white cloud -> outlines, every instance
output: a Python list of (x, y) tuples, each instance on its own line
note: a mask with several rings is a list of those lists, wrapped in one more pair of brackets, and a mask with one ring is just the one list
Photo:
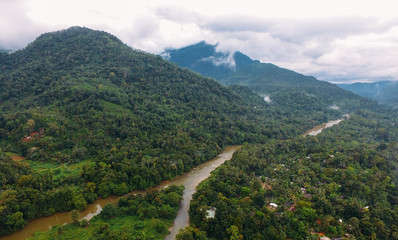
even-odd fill
[(297, 1), (293, 0), (269, 1), (258, 0), (236, 1), (216, 1), (150, 0), (142, 1), (120, 0), (115, 1), (99, 0), (0, 0), (0, 48), (22, 48), (41, 33), (65, 28), (76, 25), (107, 31), (115, 35), (132, 47), (159, 54), (166, 48), (178, 48), (204, 40), (212, 44), (219, 43), (217, 50), (228, 52), (238, 50), (255, 59), (268, 62), (329, 81), (370, 81), (391, 79), (398, 80), (398, 73), (396, 69), (398, 62), (398, 17), (396, 17), (396, 3), (392, 0), (369, 1), (365, 0), (339, 0), (331, 1), (307, 0)]
[(269, 103), (273, 102), (272, 101), (269, 96), (265, 95), (267, 96), (263, 96), (265, 97), (263, 98), (265, 102)]
[(215, 57), (216, 56), (211, 56), (207, 58), (203, 58), (199, 61), (210, 62), (212, 62), (213, 65), (218, 66), (224, 66), (224, 67), (232, 69), (234, 71), (235, 71), (236, 65), (236, 63), (233, 57), (233, 52), (229, 53), (225, 56)]
[(46, 29), (37, 24), (31, 21), (26, 15), (26, 13), (29, 9), (29, 5), (27, 0), (20, 0), (10, 1), (0, 0), (0, 48), (8, 49), (12, 49), (19, 48), (25, 45), (31, 41)]

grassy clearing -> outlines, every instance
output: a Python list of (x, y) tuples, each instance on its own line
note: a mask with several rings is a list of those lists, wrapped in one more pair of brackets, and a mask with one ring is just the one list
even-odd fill
[(104, 112), (110, 113), (116, 115), (116, 116), (120, 116), (126, 114), (132, 114), (132, 112), (130, 109), (124, 108), (124, 107), (117, 104), (112, 103), (107, 101), (103, 101), (102, 99), (101, 104), (104, 108)]
[(51, 163), (44, 163), (38, 162), (27, 160), (27, 161), (32, 169), (36, 171), (42, 171), (50, 169), (55, 169), (60, 167), (60, 165), (59, 164)]
[(26, 160), (26, 162), (30, 164), (31, 169), (37, 172), (44, 172), (42, 171), (52, 170), (54, 173), (54, 179), (60, 179), (68, 176), (80, 174), (81, 170), (82, 170), (83, 166), (90, 164), (90, 160), (86, 160), (78, 163), (68, 164), (48, 163), (44, 163)]

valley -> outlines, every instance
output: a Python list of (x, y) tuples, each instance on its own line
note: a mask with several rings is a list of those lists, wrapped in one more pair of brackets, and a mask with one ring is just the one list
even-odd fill
[[(133, 49), (111, 34), (82, 27), (71, 28), (43, 34), (25, 48), (14, 52), (0, 54), (0, 230), (1, 239), (21, 239), (24, 231), (32, 233), (40, 226), (49, 231), (35, 234), (34, 239), (129, 239), (165, 239), (174, 220), (176, 225), (167, 239), (193, 239), (317, 239), (321, 236), (352, 239), (398, 239), (398, 161), (398, 114), (395, 110), (326, 82), (271, 64), (252, 60), (241, 52), (225, 53), (216, 51), (216, 46), (204, 42), (181, 49), (167, 50), (161, 57)], [(178, 226), (185, 227), (178, 235)]]
[[(190, 203), (192, 196), (196, 191), (196, 186), (205, 179), (210, 176), (210, 173), (226, 161), (232, 158), (233, 153), (241, 147), (239, 146), (232, 146), (227, 148), (215, 158), (197, 166), (188, 172), (172, 180), (163, 182), (154, 188), (159, 190), (164, 189), (171, 185), (182, 185), (185, 187), (183, 197), (176, 218), (173, 222), (170, 234), (164, 239), (175, 239), (180, 229), (183, 229), (189, 225), (189, 217), (188, 212)], [(26, 238), (32, 237), (35, 232), (44, 232), (49, 230), (56, 225), (63, 225), (72, 223), (71, 212), (64, 212), (62, 213), (56, 213), (50, 216), (36, 219), (28, 223), (24, 228), (9, 235), (0, 237), (1, 240), (28, 239)], [(83, 219), (90, 220), (95, 216), (99, 214), (104, 206), (108, 204), (116, 204), (121, 197), (114, 196), (110, 196), (106, 198), (99, 198), (93, 203), (87, 205), (86, 209), (80, 212), (80, 221)], [(307, 131), (303, 136), (314, 136), (320, 133), (324, 129), (340, 123), (343, 119), (340, 119), (317, 126)], [(145, 191), (138, 191), (136, 190), (126, 195), (145, 194)], [(348, 115), (344, 117), (348, 120)]]
[[(233, 154), (240, 146), (230, 146), (217, 156), (217, 157), (195, 167), (190, 171), (172, 180), (163, 182), (155, 187), (154, 189), (162, 190), (172, 185), (182, 185), (185, 187), (183, 197), (177, 215), (177, 217), (173, 222), (172, 230), (166, 239), (174, 239), (178, 232), (178, 230), (183, 228), (189, 224), (188, 210), (190, 201), (197, 185), (199, 183), (210, 175), (213, 170), (232, 157)], [(0, 237), (1, 240), (9, 240), (26, 239), (33, 236), (34, 232), (44, 232), (49, 230), (56, 225), (64, 225), (72, 222), (71, 212), (66, 212), (62, 213), (56, 213), (50, 216), (36, 219), (28, 223), (24, 228), (9, 235), (3, 236)], [(116, 204), (121, 197), (111, 196), (104, 199), (102, 198), (97, 199), (94, 203), (88, 205), (87, 208), (80, 212), (80, 221), (83, 219), (90, 220), (95, 216), (99, 214), (104, 206), (108, 204)], [(134, 191), (127, 194), (128, 195), (143, 194), (147, 193), (144, 191)]]

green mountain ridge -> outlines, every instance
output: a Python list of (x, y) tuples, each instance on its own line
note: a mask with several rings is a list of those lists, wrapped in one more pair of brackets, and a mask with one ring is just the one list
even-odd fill
[[(254, 109), (239, 96), (212, 80), (204, 78), (187, 70), (182, 70), (157, 56), (133, 50), (115, 37), (107, 33), (78, 27), (74, 27), (67, 30), (44, 34), (24, 49), (7, 56), (2, 65), (3, 72), (0, 77), (0, 110), (5, 122), (16, 116), (23, 115), (19, 124), (24, 125), (29, 118), (36, 118), (34, 126), (30, 127), (2, 126), (6, 134), (1, 136), (12, 135), (12, 145), (17, 143), (32, 131), (42, 128), (49, 130), (52, 122), (62, 126), (54, 127), (52, 140), (56, 141), (60, 136), (54, 137), (62, 129), (67, 136), (62, 137), (67, 144), (56, 148), (69, 154), (77, 143), (75, 138), (88, 133), (97, 135), (101, 132), (108, 137), (126, 140), (130, 134), (141, 137), (146, 134), (163, 134), (168, 131), (189, 133), (194, 127), (207, 134), (218, 135), (217, 143), (221, 146), (226, 143), (236, 143), (245, 139), (235, 140), (233, 136), (225, 133), (213, 134), (213, 130), (228, 125), (228, 129), (248, 128), (244, 124), (248, 114), (254, 118), (261, 117), (261, 112)], [(97, 121), (109, 121), (113, 124), (117, 124), (118, 128), (106, 129), (108, 125), (94, 126), (99, 123), (87, 121), (93, 117), (100, 117)], [(235, 137), (245, 135), (238, 130)], [(106, 115), (107, 119), (100, 118), (102, 113)], [(126, 126), (120, 127), (127, 123), (135, 125)], [(75, 123), (80, 121), (79, 128)], [(204, 136), (196, 136), (197, 140)], [(258, 135), (253, 129), (252, 134)], [(51, 134), (48, 130), (46, 137)], [(112, 143), (105, 143), (106, 147)], [(20, 146), (25, 153), (24, 147)], [(93, 150), (94, 155), (97, 150)]]
[[(246, 144), (227, 162), (215, 170), (209, 178), (200, 183), (190, 205), (190, 225), (177, 235), (177, 239), (310, 239), (398, 239), (398, 182), (397, 143), (398, 137), (397, 112), (391, 108), (380, 106), (373, 101), (342, 89), (332, 84), (320, 81), (271, 64), (255, 63), (216, 79), (244, 97), (247, 101), (258, 104), (260, 98), (254, 97), (253, 91), (264, 97), (271, 109), (276, 110), (281, 118), (303, 119), (306, 115), (313, 119), (317, 115), (332, 117), (334, 113), (350, 112), (350, 118), (343, 121), (336, 126), (325, 129), (320, 135), (279, 140), (271, 139), (264, 144)], [(210, 209), (214, 212), (211, 216), (207, 213)]]
[[(254, 108), (241, 97), (214, 81), (187, 70), (183, 70), (157, 56), (132, 49), (110, 34), (81, 27), (75, 27), (65, 30), (43, 34), (24, 49), (2, 57), (0, 80), (0, 154), (3, 166), (0, 172), (1, 197), (0, 234), (4, 234), (23, 227), (27, 221), (56, 212), (83, 208), (99, 196), (118, 195), (124, 194), (133, 189), (145, 189), (182, 173), (217, 154), (226, 145), (255, 140), (265, 141), (267, 133), (279, 132), (278, 127), (265, 117), (265, 107), (260, 110)], [(18, 156), (26, 158), (22, 163), (11, 161), (10, 156)], [(15, 221), (8, 220), (13, 216)], [(265, 123), (258, 126), (257, 122)]]
[[(213, 70), (217, 72), (220, 65), (226, 78), (232, 79), (230, 74), (240, 74), (251, 68), (255, 69), (252, 81), (248, 72), (247, 78), (235, 75), (251, 84), (227, 86), (166, 61), (159, 56), (132, 49), (111, 34), (80, 27), (73, 27), (65, 30), (43, 34), (25, 48), (11, 54), (0, 54), (0, 183), (0, 236), (22, 228), (30, 220), (62, 211), (81, 210), (100, 196), (123, 195), (132, 190), (150, 188), (165, 180), (170, 179), (215, 156), (226, 145), (249, 143), (267, 143), (271, 139), (286, 140), (300, 135), (310, 128), (328, 120), (339, 118), (344, 113), (364, 108), (368, 111), (379, 107), (376, 103), (343, 90), (339, 91), (312, 78), (299, 83), (295, 78), (302, 78), (295, 73), (253, 61), (240, 53), (229, 55), (205, 56), (208, 60), (202, 62), (216, 66)], [(257, 91), (256, 81), (262, 81), (265, 74), (257, 76), (268, 67), (293, 78), (268, 81), (269, 86), (275, 86), (275, 91)], [(390, 139), (385, 126), (360, 119), (361, 124), (376, 126), (381, 139)], [(151, 214), (142, 210), (140, 218), (148, 219)], [(258, 94), (269, 94), (271, 102), (267, 102)], [(125, 201), (123, 212), (128, 207), (137, 210), (138, 206), (130, 206)], [(235, 62), (235, 68), (230, 64), (231, 56)], [(322, 98), (321, 93), (328, 91), (328, 95)], [(165, 226), (156, 221), (163, 231)], [(152, 204), (160, 203), (155, 197)], [(101, 226), (95, 230), (103, 231)]]
[(240, 56), (246, 64), (240, 64), (236, 57), (233, 58), (236, 67), (227, 71), (222, 67), (214, 63), (208, 62), (212, 67), (198, 69), (192, 63), (201, 62), (205, 55), (207, 59), (213, 57), (226, 56), (228, 53), (216, 52), (216, 46), (200, 42), (200, 43), (185, 47), (180, 49), (166, 50), (163, 55), (168, 55), (170, 60), (182, 66), (202, 74), (213, 77), (221, 83), (228, 86), (233, 85), (242, 85), (247, 87), (259, 95), (266, 98), (276, 110), (284, 109), (283, 116), (290, 118), (294, 118), (297, 116), (304, 118), (308, 115), (314, 116), (325, 115), (324, 121), (337, 118), (343, 114), (351, 112), (361, 108), (369, 108), (374, 109), (378, 108), (376, 102), (367, 99), (340, 88), (328, 82), (320, 81), (313, 77), (302, 75), (291, 70), (282, 68), (270, 63), (263, 63), (251, 59), (247, 56), (239, 52), (235, 52), (234, 56)]
[[(144, 189), (181, 174), (202, 162), (215, 156), (224, 146), (246, 142), (264, 142), (270, 137), (284, 139), (301, 134), (310, 127), (324, 121), (325, 117), (310, 114), (307, 118), (281, 118), (279, 111), (265, 102), (261, 103), (257, 95), (253, 94), (257, 102), (252, 104), (250, 90), (239, 87), (230, 90), (215, 81), (169, 63), (158, 56), (132, 49), (110, 34), (81, 27), (73, 27), (66, 30), (43, 34), (25, 48), (11, 54), (3, 55), (0, 62), (0, 155), (2, 166), (0, 173), (0, 234), (5, 234), (21, 228), (30, 220), (57, 212), (75, 209), (82, 210), (99, 196), (122, 195), (134, 189)], [(16, 163), (12, 159), (26, 159)]]
[(338, 86), (346, 90), (350, 91), (359, 95), (365, 97), (378, 101), (379, 103), (387, 105), (393, 108), (397, 108), (398, 98), (398, 85), (396, 82), (388, 81), (379, 81), (381, 82), (367, 83), (360, 83), (360, 82), (349, 84), (338, 84)]

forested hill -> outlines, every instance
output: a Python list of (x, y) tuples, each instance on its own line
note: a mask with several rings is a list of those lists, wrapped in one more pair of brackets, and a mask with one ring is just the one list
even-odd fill
[[(130, 152), (127, 157), (132, 161), (146, 161), (142, 166), (159, 168), (164, 179), (176, 175), (217, 153), (224, 145), (256, 140), (262, 141), (279, 128), (266, 123), (271, 117), (265, 114), (265, 107), (259, 110), (250, 105), (241, 97), (211, 79), (202, 77), (190, 71), (181, 69), (157, 56), (132, 49), (110, 34), (85, 28), (75, 27), (66, 30), (44, 34), (24, 49), (4, 57), (2, 61), (0, 80), (0, 136), (2, 150), (16, 153), (33, 160), (56, 162), (77, 162), (103, 154), (111, 154), (106, 150), (124, 148)], [(161, 180), (157, 179), (136, 187), (144, 188)], [(178, 159), (174, 159), (173, 154), (178, 154)], [(256, 123), (262, 121), (262, 126)]]
[(397, 108), (398, 100), (398, 86), (397, 82), (387, 81), (380, 81), (382, 82), (366, 83), (360, 83), (360, 82), (348, 84), (338, 84), (338, 86), (342, 88), (357, 94), (377, 101), (382, 104), (385, 104), (393, 108)]
[(256, 93), (261, 96), (284, 116), (291, 118), (304, 118), (309, 115), (313, 118), (322, 115), (327, 119), (336, 118), (344, 113), (348, 113), (361, 108), (374, 109), (378, 108), (376, 102), (367, 99), (340, 88), (330, 83), (318, 80), (313, 77), (303, 75), (288, 69), (281, 68), (271, 63), (260, 63), (239, 52), (232, 54), (224, 53), (216, 51), (216, 46), (206, 44), (204, 41), (200, 43), (179, 49), (167, 50), (162, 54), (162, 56), (182, 66), (207, 76), (211, 76), (224, 85), (241, 85), (246, 86)]
[[(290, 138), (323, 121), (323, 115), (301, 118), (291, 118), (284, 116), (254, 95), (250, 97), (250, 90), (242, 88), (228, 89), (215, 81), (179, 67), (164, 60), (160, 57), (132, 49), (110, 34), (79, 27), (74, 27), (66, 30), (43, 34), (25, 48), (14, 53), (1, 55), (0, 70), (0, 235), (22, 228), (29, 220), (56, 212), (76, 209), (80, 210), (99, 196), (122, 195), (133, 189), (144, 189), (183, 173), (200, 163), (216, 155), (224, 146), (246, 142), (264, 142), (270, 138)], [(250, 99), (258, 99), (254, 105)]]

